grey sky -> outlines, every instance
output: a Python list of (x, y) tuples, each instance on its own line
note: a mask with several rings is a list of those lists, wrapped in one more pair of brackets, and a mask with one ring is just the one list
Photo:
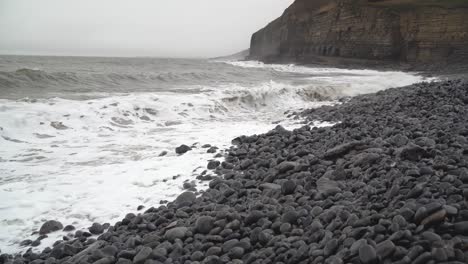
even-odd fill
[(208, 57), (226, 55), (248, 48), (251, 34), (281, 14), (294, 0), (0, 0), (0, 54), (78, 55), (121, 56)]

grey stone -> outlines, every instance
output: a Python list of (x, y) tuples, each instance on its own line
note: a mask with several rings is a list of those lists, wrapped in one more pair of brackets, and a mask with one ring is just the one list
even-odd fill
[(53, 232), (58, 231), (63, 229), (63, 224), (58, 221), (52, 220), (48, 220), (50, 221), (46, 221), (41, 227), (39, 231), (39, 234), (43, 235), (46, 234)]
[(184, 227), (176, 227), (166, 231), (165, 236), (166, 239), (170, 241), (174, 241), (176, 239), (181, 239), (185, 238), (188, 228)]

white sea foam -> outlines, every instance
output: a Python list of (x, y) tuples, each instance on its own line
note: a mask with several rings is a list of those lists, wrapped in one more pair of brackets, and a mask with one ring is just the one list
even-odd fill
[[(229, 147), (231, 139), (243, 134), (263, 133), (273, 128), (278, 122), (291, 129), (301, 125), (284, 117), (283, 112), (287, 110), (320, 106), (340, 97), (371, 92), (421, 81), (421, 77), (403, 73), (384, 73), (373, 71), (358, 71), (331, 69), (308, 69), (304, 67), (270, 65), (248, 62), (232, 64), (244, 67), (270, 67), (276, 71), (321, 71), (327, 73), (333, 72), (334, 76), (310, 76), (307, 84), (293, 85), (270, 81), (256, 86), (227, 85), (214, 87), (185, 87), (186, 93), (165, 92), (149, 93), (109, 94), (103, 98), (83, 101), (62, 99), (14, 100), (0, 99), (0, 216), (0, 249), (10, 253), (22, 250), (17, 243), (27, 238), (36, 239), (31, 233), (38, 230), (43, 221), (53, 219), (82, 228), (88, 227), (94, 222), (114, 222), (119, 220), (127, 213), (135, 210), (138, 205), (157, 206), (161, 200), (170, 200), (180, 193), (182, 182), (195, 180), (195, 176), (205, 170), (206, 162), (214, 157), (199, 146), (208, 143), (223, 149)], [(195, 149), (182, 156), (174, 154), (174, 148), (180, 144), (195, 145)], [(38, 249), (47, 246), (65, 234), (58, 232), (49, 236)], [(165, 157), (158, 157), (162, 151), (169, 151)]]

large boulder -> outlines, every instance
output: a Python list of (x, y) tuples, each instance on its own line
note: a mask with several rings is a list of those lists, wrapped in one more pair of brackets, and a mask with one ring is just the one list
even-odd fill
[(178, 147), (175, 150), (176, 153), (180, 155), (184, 154), (192, 149), (190, 148), (192, 147), (190, 147), (186, 145), (182, 145)]
[(53, 220), (48, 220), (50, 221), (46, 221), (41, 227), (39, 231), (39, 234), (42, 235), (57, 231), (61, 230), (63, 229), (63, 225), (59, 221)]

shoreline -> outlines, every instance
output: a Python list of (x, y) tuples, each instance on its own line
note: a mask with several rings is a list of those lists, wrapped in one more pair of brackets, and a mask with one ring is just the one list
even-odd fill
[[(456, 79), (468, 79), (468, 67), (466, 63), (440, 64), (442, 65), (424, 63), (411, 65), (407, 63), (398, 62), (390, 60), (369, 60), (352, 58), (317, 56), (312, 57), (291, 59), (283, 58), (270, 58), (264, 59), (253, 57), (246, 57), (245, 60), (254, 60), (262, 62), (266, 64), (294, 64), (299, 66), (314, 67), (332, 67), (342, 69), (357, 69), (363, 70), (368, 69), (380, 71), (392, 71), (413, 72), (425, 77), (436, 77), (443, 78), (447, 80)], [(314, 63), (309, 62), (314, 60)]]
[[(446, 256), (445, 261), (466, 261), (468, 240), (456, 232), (468, 235), (468, 210), (465, 199), (468, 195), (468, 170), (466, 160), (468, 153), (468, 83), (460, 81), (445, 81), (391, 89), (373, 94), (354, 97), (344, 104), (307, 110), (297, 115), (311, 121), (341, 122), (332, 127), (311, 129), (306, 126), (289, 132), (280, 127), (261, 135), (236, 137), (224, 160), (217, 168), (217, 173), (223, 177), (212, 180), (207, 190), (198, 198), (190, 192), (184, 192), (166, 206), (148, 209), (144, 214), (131, 214), (100, 236), (97, 243), (82, 233), (73, 240), (55, 245), (52, 249), (39, 254), (27, 252), (22, 257), (16, 256), (16, 261), (40, 263), (77, 263), (82, 261), (104, 263), (183, 263), (187, 261), (205, 263), (258, 263), (262, 261), (292, 263), (339, 263), (350, 262), (375, 263), (386, 260), (406, 262), (405, 256), (420, 263)], [(2, 254), (0, 262), (7, 263), (13, 260)]]

